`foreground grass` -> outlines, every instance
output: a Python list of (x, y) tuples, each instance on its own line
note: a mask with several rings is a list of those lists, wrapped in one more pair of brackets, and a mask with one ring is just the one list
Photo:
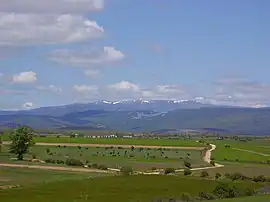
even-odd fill
[[(213, 190), (213, 189), (218, 183), (217, 181), (201, 179), (197, 179), (190, 177), (162, 176), (118, 176), (116, 177), (110, 177), (96, 178), (85, 180), (70, 180), (66, 181), (49, 183), (38, 186), (6, 190), (0, 191), (0, 195), (1, 201), (10, 202), (27, 202), (31, 199), (31, 202), (45, 202), (52, 201), (63, 202), (86, 201), (105, 202), (103, 201), (117, 202), (121, 201), (130, 202), (148, 202), (158, 198), (171, 197), (178, 198), (183, 193), (188, 193), (191, 195), (195, 196), (202, 191), (208, 192)], [(248, 187), (257, 187), (258, 184), (247, 182), (235, 182), (235, 186)]]
[(46, 183), (55, 181), (59, 181), (76, 179), (80, 180), (81, 179), (85, 179), (90, 177), (94, 177), (105, 176), (105, 174), (93, 173), (82, 173), (74, 172), (60, 171), (40, 170), (36, 169), (20, 168), (12, 168), (0, 167), (0, 186), (7, 185), (19, 185), (24, 187), (31, 186), (35, 184)]
[(246, 197), (240, 198), (230, 199), (218, 200), (214, 202), (269, 202), (270, 200), (270, 195), (261, 195), (263, 196), (258, 196)]
[(201, 143), (196, 142), (196, 140), (187, 140), (181, 139), (183, 140), (169, 139), (124, 139), (116, 138), (118, 139), (98, 138), (86, 138), (80, 137), (76, 138), (64, 137), (49, 136), (45, 137), (40, 136), (42, 137), (37, 137), (34, 139), (36, 142), (57, 143), (68, 143), (89, 144), (108, 144), (113, 145), (111, 144), (128, 145), (139, 145), (160, 146), (187, 146), (185, 147), (192, 146), (205, 146)]

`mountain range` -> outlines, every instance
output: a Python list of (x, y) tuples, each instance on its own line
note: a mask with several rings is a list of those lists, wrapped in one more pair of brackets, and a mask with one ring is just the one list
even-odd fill
[(226, 106), (218, 106), (209, 104), (205, 104), (194, 100), (189, 101), (187, 100), (123, 100), (121, 101), (101, 101), (84, 104), (73, 104), (61, 106), (50, 106), (27, 110), (13, 111), (0, 111), (0, 128), (15, 127), (22, 124), (28, 125), (36, 129), (78, 129), (101, 130), (117, 130), (133, 132), (154, 132), (158, 133), (167, 132), (177, 132), (183, 130), (207, 130), (238, 133), (262, 135), (267, 135), (270, 131), (270, 108), (250, 108)]

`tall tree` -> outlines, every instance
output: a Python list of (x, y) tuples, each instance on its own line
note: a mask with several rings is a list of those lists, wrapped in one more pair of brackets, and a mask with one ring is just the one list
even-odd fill
[(9, 137), (11, 142), (10, 148), (10, 152), (16, 154), (18, 159), (19, 160), (23, 160), (23, 155), (29, 152), (29, 148), (34, 145), (34, 143), (33, 139), (34, 133), (33, 129), (27, 126), (20, 126), (12, 131)]

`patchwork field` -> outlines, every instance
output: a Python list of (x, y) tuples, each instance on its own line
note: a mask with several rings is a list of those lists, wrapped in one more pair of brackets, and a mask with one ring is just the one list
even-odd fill
[[(51, 160), (59, 160), (64, 161), (69, 158), (80, 160), (86, 164), (103, 164), (108, 167), (115, 168), (119, 168), (125, 166), (131, 166), (136, 169), (141, 170), (148, 170), (154, 167), (159, 168), (173, 167), (178, 168), (184, 168), (184, 161), (189, 161), (193, 167), (199, 167), (208, 165), (204, 162), (202, 157), (203, 153), (201, 150), (184, 149), (160, 148), (146, 148), (138, 147), (136, 148), (132, 146), (126, 147), (117, 146), (99, 147), (87, 147), (75, 146), (71, 147), (63, 146), (57, 145), (59, 146), (34, 146), (31, 150), (30, 154), (26, 155), (25, 158), (28, 159), (36, 158), (44, 161)], [(2, 154), (0, 154), (0, 159), (4, 162), (8, 162), (12, 156), (8, 152), (8, 145), (5, 145)]]
[[(31, 201), (42, 201), (46, 202), (50, 200), (59, 202), (90, 201), (100, 202), (109, 201), (149, 202), (155, 199), (173, 198), (178, 199), (183, 193), (188, 194), (193, 197), (198, 196), (200, 191), (210, 192), (223, 181), (239, 187), (259, 188), (262, 184), (249, 181), (231, 181), (227, 179), (213, 180), (218, 171), (224, 177), (225, 173), (231, 173), (240, 172), (245, 175), (251, 177), (261, 175), (270, 176), (269, 166), (267, 162), (270, 149), (265, 141), (256, 140), (245, 142), (237, 140), (217, 140), (209, 139), (204, 143), (200, 143), (196, 140), (148, 139), (100, 139), (57, 137), (36, 138), (37, 143), (25, 157), (25, 159), (40, 159), (48, 162), (45, 166), (59, 166), (59, 164), (52, 164), (57, 161), (65, 162), (66, 159), (75, 159), (90, 165), (97, 164), (113, 168), (119, 168), (125, 166), (130, 166), (137, 170), (149, 170), (155, 168), (168, 168), (172, 167), (180, 169), (184, 167), (184, 161), (190, 162), (193, 167), (205, 167), (210, 165), (203, 160), (204, 152), (201, 150), (209, 146), (205, 143), (212, 143), (217, 146), (212, 155), (216, 162), (223, 164), (224, 167), (211, 169), (207, 169), (209, 176), (204, 179), (200, 177), (202, 171), (193, 171), (191, 176), (185, 177), (182, 172), (178, 173), (173, 176), (144, 176), (140, 175), (132, 176), (111, 176), (119, 174), (114, 174), (59, 171), (52, 171), (33, 169), (19, 168), (6, 168), (0, 167), (0, 186), (15, 185), (19, 185), (22, 187), (9, 189), (0, 190), (0, 199), (6, 202), (29, 201), (29, 196), (31, 196)], [(8, 153), (8, 145), (4, 145), (0, 154), (0, 162), (41, 165), (37, 163), (26, 161), (11, 161), (12, 155)], [(220, 202), (231, 202), (252, 201), (265, 202), (269, 200), (269, 196), (257, 196), (254, 198), (228, 200), (220, 200)], [(60, 163), (64, 168), (69, 166)]]

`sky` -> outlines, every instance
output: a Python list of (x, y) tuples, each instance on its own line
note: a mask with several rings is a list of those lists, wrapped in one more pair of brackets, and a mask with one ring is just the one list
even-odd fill
[(99, 100), (143, 99), (150, 100), (160, 99), (195, 100), (207, 103), (255, 107), (270, 106), (270, 82), (269, 78), (270, 70), (270, 15), (269, 11), (270, 1), (266, 0), (239, 0), (235, 1), (219, 0), (192, 1), (188, 0), (50, 0), (43, 1), (28, 0), (0, 0), (0, 109), (26, 109), (44, 106), (61, 105), (79, 102), (93, 102)]

